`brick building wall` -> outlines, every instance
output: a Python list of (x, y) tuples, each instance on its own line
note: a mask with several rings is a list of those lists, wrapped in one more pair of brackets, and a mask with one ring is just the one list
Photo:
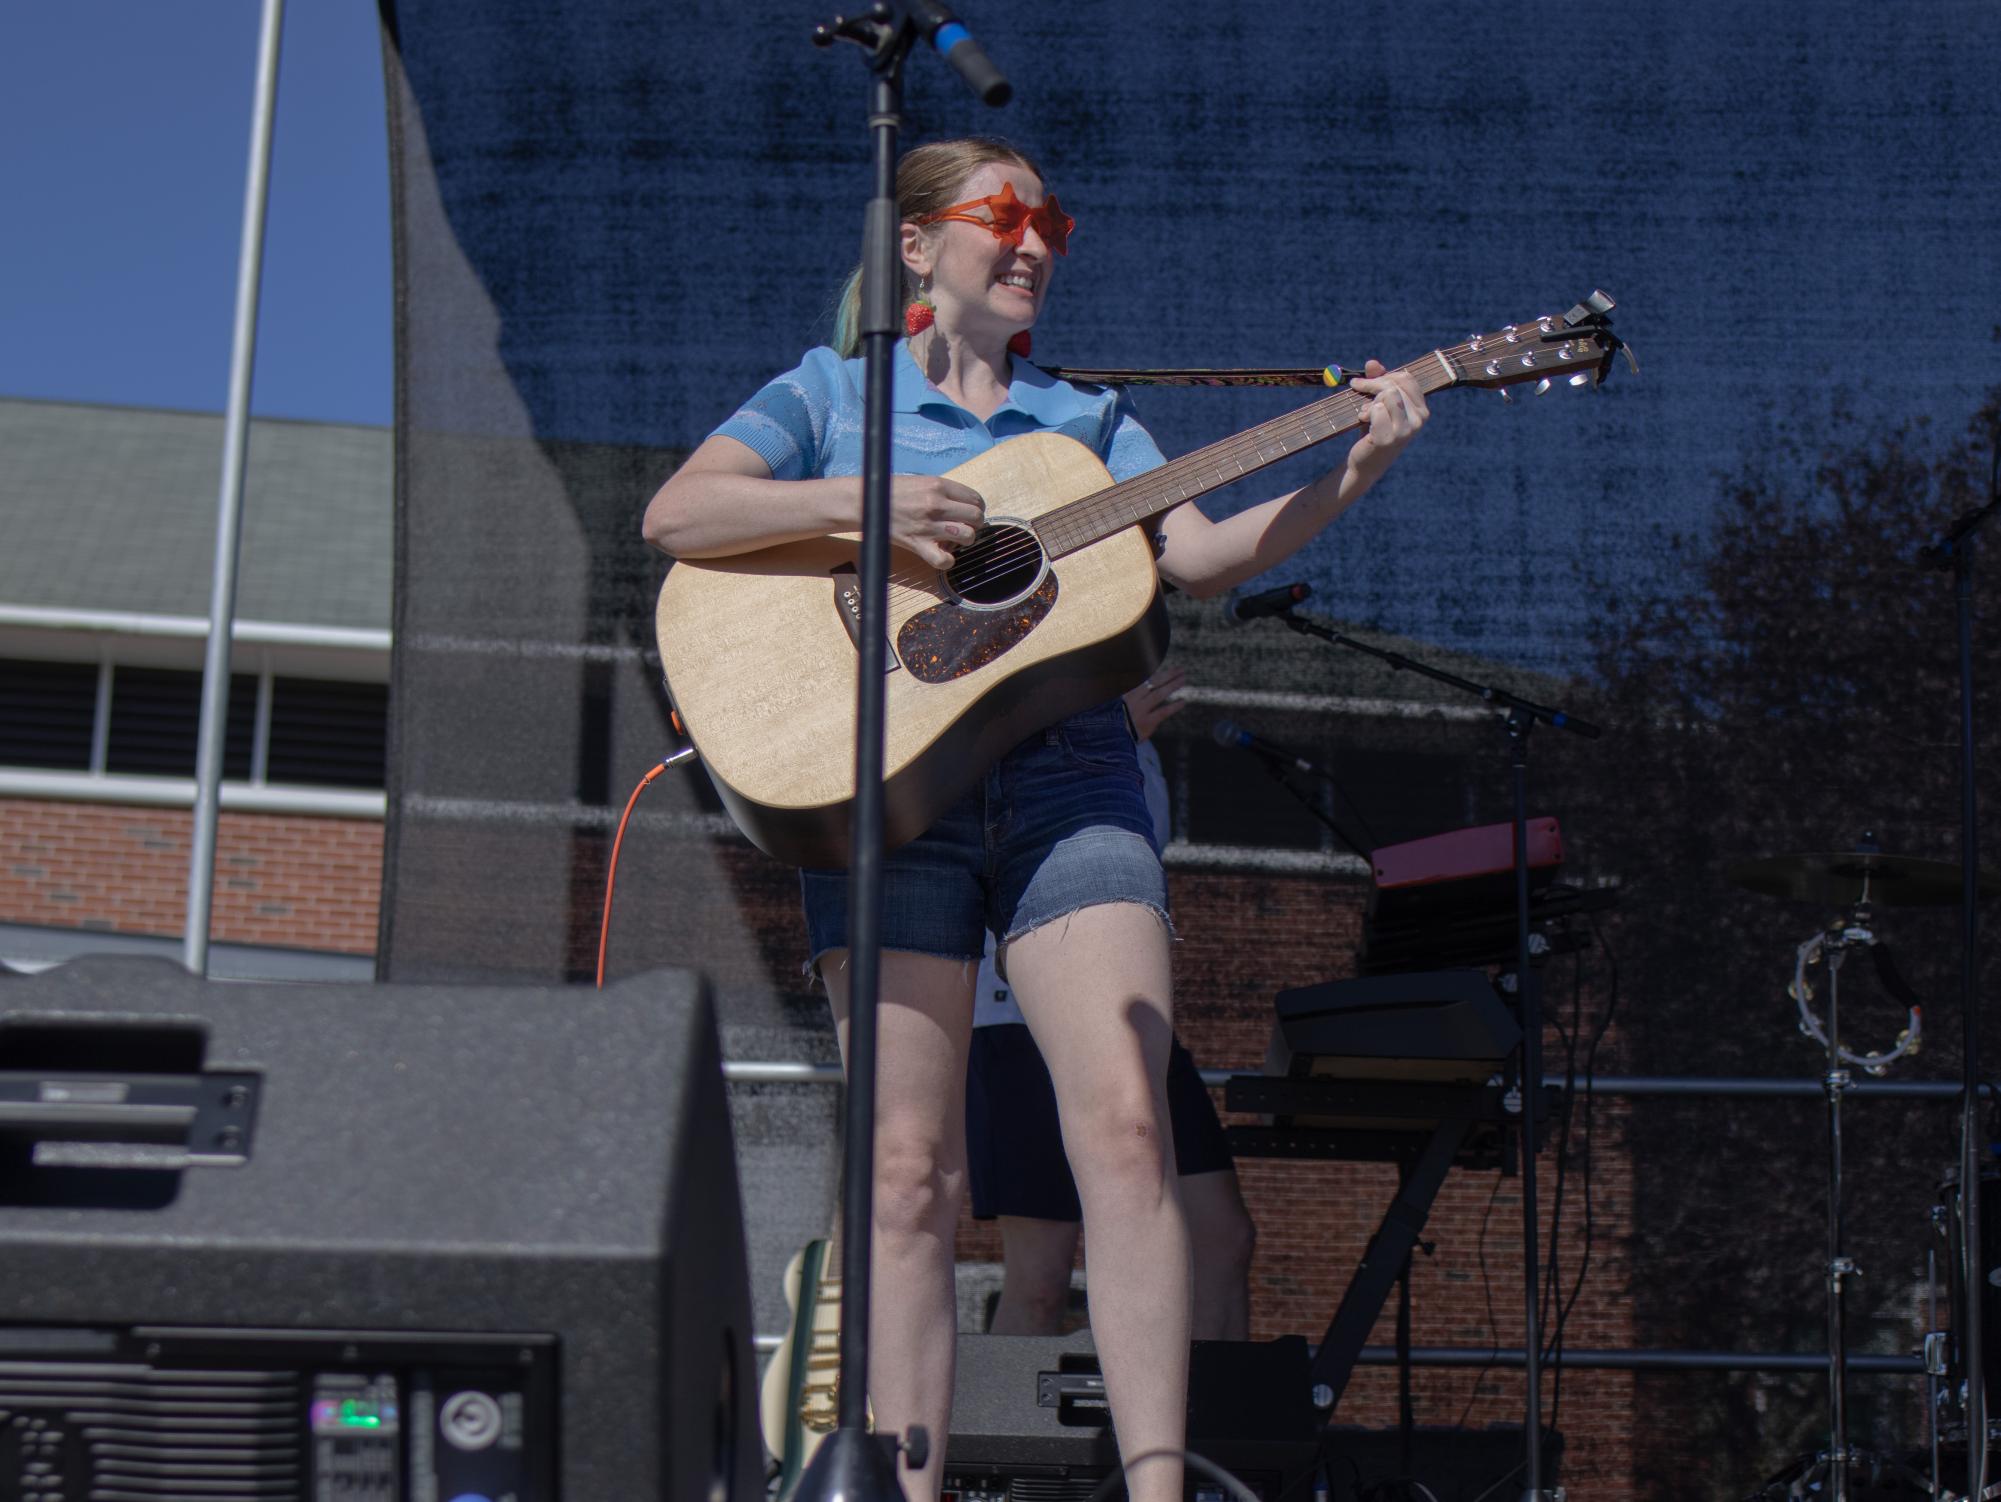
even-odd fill
[[(131, 934), (178, 935), (183, 931), (192, 821), (190, 810), (0, 798), (0, 921)], [(382, 858), (382, 825), (376, 820), (224, 811), (219, 820), (211, 934), (218, 941), (370, 954), (375, 950)]]

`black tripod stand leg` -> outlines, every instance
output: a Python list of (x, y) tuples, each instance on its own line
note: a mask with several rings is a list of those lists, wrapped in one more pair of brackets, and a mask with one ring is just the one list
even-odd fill
[(1398, 1303), (1396, 1333), (1396, 1348), (1398, 1375), (1399, 1474), (1409, 1476), (1414, 1470), (1413, 1440), (1415, 1423), (1412, 1386), (1410, 1281), (1412, 1254), (1406, 1250), (1398, 1276)]
[[(1442, 1120), (1404, 1179), (1369, 1244), (1318, 1349), (1309, 1376), (1315, 1388), (1324, 1387), (1333, 1395), (1324, 1410), (1323, 1423), (1330, 1420), (1390, 1291), (1418, 1239), (1434, 1201), (1473, 1124), (1472, 1116)], [(1493, 1090), (1482, 1095), (1483, 1104), (1492, 1101)]]

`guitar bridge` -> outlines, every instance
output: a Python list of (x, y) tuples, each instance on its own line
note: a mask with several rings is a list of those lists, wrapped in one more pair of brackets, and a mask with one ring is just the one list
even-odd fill
[[(837, 613), (858, 655), (861, 651), (862, 598), (857, 569), (853, 563), (842, 563), (830, 571), (835, 587), (835, 602)], [(897, 671), (902, 665), (893, 639), (885, 633), (886, 673)]]

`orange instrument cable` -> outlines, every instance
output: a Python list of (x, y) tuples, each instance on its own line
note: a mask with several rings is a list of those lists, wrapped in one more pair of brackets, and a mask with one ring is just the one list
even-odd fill
[(637, 801), (648, 785), (671, 767), (693, 756), (693, 748), (684, 748), (649, 769), (632, 791), (618, 824), (608, 867), (596, 969), (596, 987), (602, 990), (604, 982), (605, 961), (617, 866), (624, 832)]

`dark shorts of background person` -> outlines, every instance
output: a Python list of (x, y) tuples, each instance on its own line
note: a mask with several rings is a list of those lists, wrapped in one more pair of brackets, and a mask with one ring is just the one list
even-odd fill
[[(1081, 1221), (1081, 1206), (1062, 1143), (1053, 1086), (1042, 1057), (1025, 1024), (1002, 1024), (974, 1029), (967, 1082), (968, 1163), (973, 1217), (983, 1220), (1009, 1216), (1058, 1221)], [(1191, 1055), (1176, 1038), (1169, 1059), (1167, 1093), (1179, 1174), (1183, 1177), (1233, 1168), (1233, 1161), (1215, 1105)]]

